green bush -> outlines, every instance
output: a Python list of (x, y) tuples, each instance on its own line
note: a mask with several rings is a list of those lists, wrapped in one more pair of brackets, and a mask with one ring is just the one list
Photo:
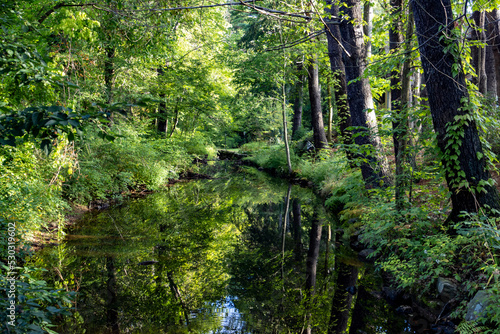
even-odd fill
[(87, 203), (92, 200), (112, 197), (132, 188), (143, 187), (150, 190), (157, 190), (168, 182), (168, 178), (176, 178), (179, 172), (187, 166), (189, 159), (185, 148), (172, 140), (166, 139), (158, 139), (153, 136), (145, 135), (146, 131), (140, 123), (125, 123), (115, 124), (110, 130), (119, 135), (114, 141), (100, 138), (98, 129), (89, 127), (86, 131), (87, 137), (79, 143), (79, 170), (68, 177), (64, 193), (66, 198), (77, 203)]

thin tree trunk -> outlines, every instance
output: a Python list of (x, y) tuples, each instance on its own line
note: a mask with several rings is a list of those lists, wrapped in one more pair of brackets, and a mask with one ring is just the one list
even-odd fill
[[(292, 173), (292, 169), (290, 151), (288, 135), (286, 107), (286, 91), (285, 87), (286, 79), (286, 65), (287, 61), (286, 52), (283, 48), (283, 72), (282, 95), (282, 117), (284, 137), (286, 157), (287, 159), (288, 175), (290, 176)], [(280, 25), (280, 37), (281, 43), (283, 43), (281, 22)]]
[(179, 121), (179, 104), (182, 102), (183, 98), (184, 97), (178, 97), (176, 103), (176, 105), (174, 111), (174, 118), (170, 134), (169, 133), (169, 138), (172, 137), (172, 136), (175, 131)]
[[(472, 58), (473, 65), (476, 71), (477, 79), (473, 81), (477, 84), (480, 92), (485, 96), (487, 89), (487, 78), (485, 66), (485, 47), (472, 47), (473, 60)], [(474, 11), (472, 15), (473, 20), (475, 25), (473, 28), (473, 33), (474, 39), (481, 43), (485, 43), (485, 34), (482, 30), (484, 27), (484, 22), (485, 12)]]
[(492, 17), (491, 21), (493, 26), (494, 34), (495, 37), (494, 40), (495, 47), (493, 49), (495, 60), (495, 65), (496, 75), (495, 75), (497, 83), (496, 88), (497, 86), (497, 100), (500, 105), (500, 10), (496, 9), (491, 12), (491, 17)]
[(174, 281), (172, 273), (168, 270), (166, 274), (167, 276), (167, 280), (168, 280), (171, 291), (174, 296), (175, 300), (181, 305), (183, 312), (186, 324), (187, 325), (189, 325), (189, 312), (186, 305), (185, 304), (180, 293), (180, 291)]
[[(167, 109), (165, 99), (165, 93), (161, 92), (159, 96), (161, 100), (158, 107), (158, 111), (157, 124), (156, 122), (158, 132), (166, 134), (167, 132), (168, 126)], [(160, 78), (164, 75), (164, 71), (162, 67), (158, 67), (157, 70), (158, 78)]]
[(115, 48), (112, 46), (108, 46), (105, 48), (106, 56), (104, 63), (104, 74), (106, 93), (106, 100), (108, 105), (112, 104), (113, 100), (113, 85), (115, 69), (114, 68)]
[(367, 58), (371, 57), (372, 51), (372, 43), (371, 38), (372, 40), (373, 22), (372, 24), (373, 18), (373, 5), (370, 0), (369, 0), (364, 3), (363, 12), (363, 19), (365, 23), (363, 27), (363, 31), (365, 36), (367, 37), (366, 42), (366, 56)]
[(333, 140), (333, 135), (332, 130), (333, 124), (333, 101), (331, 101), (335, 98), (332, 94), (331, 86), (330, 84), (330, 80), (329, 78), (327, 85), (328, 105), (328, 114), (327, 135), (327, 139), (330, 144)]
[(114, 257), (108, 256), (106, 260), (107, 286), (106, 287), (107, 296), (106, 301), (106, 312), (107, 324), (111, 329), (111, 334), (118, 334), (120, 331), (118, 320), (118, 306), (116, 280), (114, 261)]
[(458, 42), (448, 40), (453, 19), (450, 0), (411, 0), (414, 15), (416, 28), (431, 112), (435, 131), (437, 135), (437, 143), (442, 155), (442, 163), (445, 170), (445, 176), (451, 195), (451, 199), (453, 208), (448, 220), (453, 221), (461, 220), (459, 216), (462, 211), (474, 213), (487, 207), (500, 211), (499, 195), (495, 187), (485, 183), (491, 179), (487, 166), (475, 122), (470, 110), (462, 104), (462, 100), (468, 97), (463, 73), (453, 76), (452, 65), (460, 61), (451, 54), (443, 51), (452, 43)]
[(488, 44), (486, 47), (486, 62), (485, 67), (488, 80), (487, 85), (487, 96), (494, 101), (496, 101), (497, 94), (498, 88), (498, 78), (497, 73), (500, 69), (496, 65), (497, 59), (496, 52), (498, 55), (498, 47), (499, 46), (495, 45), (496, 41), (496, 31), (495, 26), (497, 24), (494, 12), (487, 12), (486, 15), (486, 40)]
[(313, 300), (315, 292), (317, 272), (317, 265), (319, 256), (319, 252), (322, 230), (322, 226), (318, 218), (316, 208), (314, 210), (311, 229), (310, 232), (310, 238), (309, 247), (307, 255), (306, 266), (306, 294), (308, 299), (306, 305), (306, 309), (308, 320), (307, 329), (306, 333), (310, 334), (312, 331), (311, 325), (312, 317), (312, 307), (314, 304)]
[(308, 82), (309, 92), (311, 107), (311, 119), (313, 131), (313, 137), (314, 141), (315, 149), (318, 150), (328, 147), (324, 126), (322, 109), (321, 104), (321, 96), (319, 84), (319, 75), (317, 61), (315, 56), (311, 56), (309, 60), (308, 71)]
[(296, 198), (292, 202), (292, 213), (293, 221), (292, 219), (293, 226), (294, 250), (296, 260), (299, 261), (302, 255), (302, 240), (301, 242), (302, 237), (301, 214), (301, 206), (300, 199)]
[(298, 78), (294, 86), (294, 102), (293, 106), (294, 114), (293, 112), (292, 131), (292, 139), (296, 140), (300, 138), (298, 138), (299, 131), (302, 125), (303, 97), (303, 89), (305, 78), (303, 71), (303, 65), (304, 61), (303, 56), (301, 60), (296, 62), (297, 78)]

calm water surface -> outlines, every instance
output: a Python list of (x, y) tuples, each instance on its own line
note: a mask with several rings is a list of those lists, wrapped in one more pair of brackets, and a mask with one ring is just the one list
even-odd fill
[(270, 177), (253, 169), (243, 169), (235, 173), (217, 174), (215, 179), (182, 183), (140, 199), (131, 199), (112, 209), (86, 215), (66, 236), (65, 242), (58, 246), (44, 249), (37, 257), (37, 264), (49, 269), (44, 278), (58, 287), (77, 291), (75, 316), (58, 327), (60, 333), (305, 333), (326, 333), (329, 327), (348, 325), (351, 333), (411, 333), (406, 322), (373, 291), (380, 290), (380, 280), (358, 261), (354, 253), (343, 245), (342, 237), (330, 232), (336, 230), (334, 217), (329, 217), (311, 191)]

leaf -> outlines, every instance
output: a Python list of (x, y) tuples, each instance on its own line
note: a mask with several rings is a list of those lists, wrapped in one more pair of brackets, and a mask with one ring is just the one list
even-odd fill
[(52, 149), (51, 140), (49, 139), (43, 139), (41, 143), (41, 148), (42, 150), (47, 156), (50, 155)]
[(74, 119), (69, 119), (68, 121), (70, 125), (74, 127), (74, 128), (78, 128), (80, 125), (79, 121)]
[(45, 123), (45, 125), (46, 127), (54, 125), (58, 123), (58, 121), (53, 119), (50, 120)]

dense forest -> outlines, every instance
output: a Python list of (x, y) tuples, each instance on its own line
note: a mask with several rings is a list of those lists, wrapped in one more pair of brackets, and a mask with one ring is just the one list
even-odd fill
[[(81, 212), (104, 207), (117, 200), (158, 191), (187, 176), (209, 177), (201, 170), (207, 162), (230, 158), (278, 177), (311, 188), (321, 197), (326, 213), (337, 217), (335, 226), (315, 225), (316, 211), (312, 212), (311, 238), (333, 233), (368, 250), (376, 270), (389, 277), (394, 287), (424, 302), (442, 291), (443, 281), (457, 293), (438, 306), (436, 325), (446, 312), (456, 333), (497, 333), (500, 325), (500, 209), (498, 159), (500, 147), (500, 1), (472, 0), (251, 0), (227, 1), (157, 0), (5, 0), (0, 3), (0, 207), (2, 295), (0, 299), (2, 330), (8, 333), (56, 333), (53, 325), (75, 317), (74, 306), (78, 288), (60, 273), (60, 286), (50, 286), (44, 279), (44, 266), (32, 260), (37, 248), (63, 240), (65, 232)], [(307, 312), (303, 319), (307, 333), (349, 333), (350, 320), (343, 323), (328, 312), (315, 326)], [(316, 272), (314, 265), (305, 282), (304, 304), (315, 298)], [(355, 306), (347, 291), (341, 296), (349, 300), (347, 313)], [(176, 293), (168, 270), (164, 277)], [(342, 276), (342, 265), (331, 274)], [(185, 238), (196, 238), (193, 230)]]

